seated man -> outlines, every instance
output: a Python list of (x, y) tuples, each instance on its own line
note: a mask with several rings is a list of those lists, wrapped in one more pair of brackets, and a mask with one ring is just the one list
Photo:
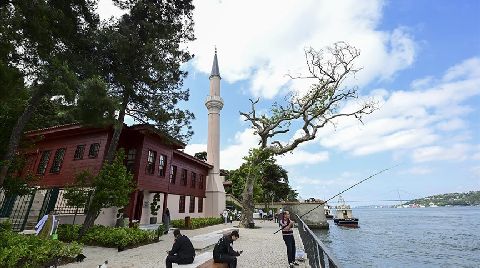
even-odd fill
[(227, 263), (229, 268), (236, 268), (237, 264), (237, 259), (236, 257), (240, 255), (243, 251), (234, 251), (231, 245), (234, 241), (236, 241), (239, 237), (238, 231), (234, 230), (228, 235), (221, 238), (216, 244), (213, 251), (213, 257), (215, 263)]
[(168, 254), (166, 261), (166, 268), (172, 268), (172, 263), (183, 264), (189, 264), (193, 263), (195, 256), (195, 251), (193, 245), (188, 237), (181, 234), (180, 230), (176, 229), (173, 233), (175, 238), (175, 241), (173, 245), (171, 250), (167, 252)]

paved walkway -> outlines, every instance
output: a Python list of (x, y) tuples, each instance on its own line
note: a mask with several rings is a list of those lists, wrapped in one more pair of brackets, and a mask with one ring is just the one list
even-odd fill
[[(280, 233), (273, 234), (278, 228), (276, 224), (272, 221), (257, 221), (255, 225), (261, 228), (253, 229), (239, 228), (240, 238), (235, 242), (233, 246), (235, 250), (244, 250), (243, 254), (238, 259), (238, 267), (242, 268), (273, 267), (271, 268), (284, 267), (288, 267), (287, 263), (286, 248)], [(124, 268), (131, 267), (148, 268), (166, 267), (164, 261), (166, 255), (166, 251), (171, 249), (173, 242), (173, 234), (169, 234), (161, 237), (161, 242), (119, 252), (115, 249), (85, 246), (83, 253), (87, 258), (82, 263), (72, 263), (61, 267), (90, 267), (95, 268), (106, 260), (108, 260), (108, 268)], [(191, 238), (239, 225), (237, 221), (232, 224), (222, 224), (194, 230), (182, 230), (182, 233)], [(297, 248), (303, 249), (303, 245), (297, 230), (295, 228), (295, 239)], [(309, 266), (301, 263), (300, 268)]]

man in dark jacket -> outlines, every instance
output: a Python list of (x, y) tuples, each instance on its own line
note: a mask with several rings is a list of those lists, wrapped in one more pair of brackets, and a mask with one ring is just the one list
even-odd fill
[(236, 268), (237, 264), (237, 259), (236, 257), (241, 255), (242, 251), (234, 251), (232, 247), (233, 241), (236, 241), (239, 237), (238, 231), (234, 230), (228, 235), (221, 238), (216, 244), (213, 251), (213, 257), (215, 263), (227, 263), (229, 268)]
[(180, 231), (177, 228), (174, 232), (175, 241), (170, 251), (168, 251), (168, 255), (166, 259), (166, 268), (172, 268), (172, 263), (183, 264), (189, 264), (193, 263), (195, 255), (195, 251), (193, 246), (190, 240), (187, 236), (181, 235)]

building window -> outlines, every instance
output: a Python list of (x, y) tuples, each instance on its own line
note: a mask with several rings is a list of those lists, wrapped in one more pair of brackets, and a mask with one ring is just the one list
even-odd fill
[(127, 153), (126, 160), (126, 167), (128, 171), (132, 173), (134, 172), (135, 164), (136, 154), (136, 150), (135, 148), (131, 148), (130, 150), (129, 148)]
[(180, 196), (179, 203), (179, 213), (185, 213), (185, 196)]
[(156, 155), (157, 155), (156, 151), (150, 150), (148, 150), (147, 164), (146, 169), (146, 173), (149, 174), (154, 174), (155, 168)]
[(37, 174), (42, 175), (45, 173), (49, 160), (49, 159), (51, 152), (50, 150), (46, 151), (43, 151), (41, 157), (40, 162), (37, 169)]
[(198, 213), (202, 213), (203, 211), (203, 198), (201, 197), (199, 197), (198, 202)]
[(202, 189), (203, 189), (204, 181), (205, 177), (204, 175), (200, 175), (199, 180), (199, 188)]
[(195, 211), (195, 198), (194, 196), (190, 196), (189, 212), (190, 213), (194, 213)]
[(98, 156), (100, 145), (99, 143), (94, 143), (92, 144), (91, 144), (89, 149), (89, 153), (88, 157), (90, 158), (94, 158), (98, 157)]
[(182, 185), (185, 185), (183, 186), (187, 185), (187, 171), (186, 169), (182, 169), (181, 179), (182, 183)]
[(165, 175), (167, 160), (167, 156), (162, 154), (160, 154), (159, 157), (159, 176), (164, 177)]
[(177, 167), (172, 165), (171, 167), (170, 176), (170, 182), (171, 184), (175, 184), (176, 177)]
[(191, 177), (191, 187), (194, 188), (195, 188), (196, 182), (196, 173), (192, 172)]
[(57, 149), (55, 153), (53, 163), (50, 170), (50, 173), (57, 173), (60, 171), (63, 161), (65, 153), (66, 148), (59, 148), (61, 149)]
[(77, 145), (74, 156), (74, 160), (79, 160), (83, 159), (83, 157), (85, 149), (85, 145)]

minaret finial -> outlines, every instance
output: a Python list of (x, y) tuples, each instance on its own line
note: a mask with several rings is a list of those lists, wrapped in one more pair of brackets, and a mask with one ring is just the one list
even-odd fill
[(215, 76), (217, 76), (221, 78), (220, 76), (218, 64), (217, 55), (217, 48), (215, 45), (215, 51), (213, 63), (210, 77), (211, 78)]

